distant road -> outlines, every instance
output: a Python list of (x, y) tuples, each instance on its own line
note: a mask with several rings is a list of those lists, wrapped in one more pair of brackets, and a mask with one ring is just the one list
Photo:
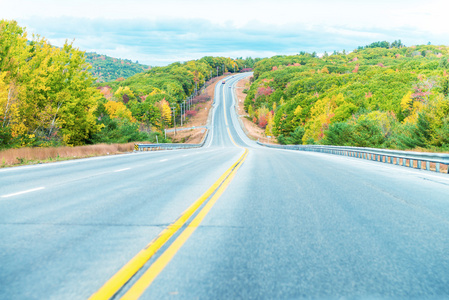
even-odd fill
[[(238, 125), (233, 106), (233, 86), (243, 75), (237, 75), (216, 86), (212, 129), (205, 147), (200, 149), (146, 152), (0, 170), (0, 299), (86, 299), (93, 295), (125, 265), (180, 216), (207, 190), (248, 150), (246, 158), (213, 200), (192, 217), (200, 222), (191, 221), (176, 234), (114, 298), (118, 298), (137, 289), (142, 299), (287, 299), (310, 298), (449, 298), (449, 176), (353, 158), (316, 153), (262, 148), (246, 138)], [(145, 271), (151, 272), (158, 261), (165, 262), (149, 284), (143, 281)], [(137, 287), (140, 281), (144, 282), (142, 290)]]

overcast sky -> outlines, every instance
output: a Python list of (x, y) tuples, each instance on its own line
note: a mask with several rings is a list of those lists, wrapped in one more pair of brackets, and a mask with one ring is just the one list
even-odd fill
[(346, 50), (348, 52), (373, 42), (386, 40), (390, 42), (400, 39), (406, 46), (422, 44), (449, 45), (449, 19), (447, 15), (449, 1), (445, 0), (307, 0), (224, 0), (220, 1), (202, 0), (126, 0), (0, 0), (0, 19), (17, 20), (20, 26), (27, 28), (28, 33), (35, 33), (47, 38), (53, 45), (62, 46), (66, 40), (75, 40), (74, 45), (82, 51), (95, 52), (151, 65), (166, 65), (173, 62), (197, 59), (207, 55), (233, 57), (268, 57), (276, 55), (296, 54), (301, 51), (321, 53)]

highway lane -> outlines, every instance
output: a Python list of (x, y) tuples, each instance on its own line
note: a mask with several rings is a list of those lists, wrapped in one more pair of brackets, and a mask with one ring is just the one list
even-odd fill
[[(444, 298), (449, 296), (449, 179), (447, 175), (415, 170), (352, 158), (315, 153), (260, 148), (241, 136), (239, 129), (231, 128), (234, 140), (250, 149), (249, 155), (233, 181), (195, 232), (143, 294), (141, 299), (286, 299), (309, 298)], [(231, 111), (232, 103), (226, 102), (227, 110)]]
[[(45, 189), (21, 195), (0, 199), (0, 299), (49, 298), (86, 299), (123, 265), (160, 233), (162, 229), (171, 223), (217, 179), (241, 153), (240, 148), (224, 152), (213, 150), (205, 151), (191, 150), (172, 152), (163, 155), (156, 152), (118, 157), (113, 160), (98, 160), (60, 166), (54, 165), (27, 170), (39, 178), (30, 181), (39, 185), (46, 184)], [(110, 166), (116, 160), (125, 160), (129, 170), (113, 171), (123, 169), (124, 165)], [(17, 177), (19, 170), (1, 173), (2, 180), (12, 173)], [(53, 168), (59, 169), (63, 167), (68, 169), (57, 171), (55, 177), (48, 175)], [(84, 170), (88, 164), (97, 166), (92, 170)], [(41, 182), (43, 176), (47, 176), (47, 182)]]
[[(447, 176), (352, 158), (314, 153), (269, 149), (258, 146), (243, 135), (233, 112), (232, 85), (238, 78), (231, 78), (216, 88), (212, 131), (204, 149), (144, 153), (6, 170), (0, 170), (0, 298), (17, 299), (29, 298), (86, 299), (176, 218), (216, 180), (244, 151), (234, 143), (249, 149), (249, 154), (232, 181), (195, 231), (142, 295), (142, 299), (276, 299), (360, 297), (391, 298), (435, 298), (449, 296), (449, 181)], [(1, 196), (37, 188), (46, 188), (6, 198)]]

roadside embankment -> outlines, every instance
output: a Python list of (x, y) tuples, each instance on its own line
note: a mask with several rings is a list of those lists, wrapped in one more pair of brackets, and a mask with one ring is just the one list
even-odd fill
[(258, 140), (261, 142), (271, 144), (278, 144), (276, 138), (272, 137), (270, 138), (265, 135), (265, 131), (254, 123), (249, 120), (247, 114), (244, 109), (244, 102), (247, 95), (243, 92), (245, 89), (249, 89), (250, 85), (250, 77), (246, 77), (238, 82), (236, 86), (236, 94), (238, 103), (237, 104), (238, 109), (237, 113), (240, 120), (242, 121), (239, 123), (243, 125), (243, 130), (248, 137), (253, 140)]

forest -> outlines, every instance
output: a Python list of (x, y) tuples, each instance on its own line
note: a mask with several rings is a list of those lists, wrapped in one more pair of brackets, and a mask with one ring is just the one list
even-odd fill
[(91, 65), (89, 72), (96, 78), (96, 82), (104, 82), (113, 81), (119, 79), (124, 79), (149, 69), (151, 67), (126, 59), (119, 59), (111, 57), (104, 55), (100, 55), (93, 52), (85, 53), (85, 61)]
[(281, 144), (317, 144), (402, 149), (423, 149), (437, 151), (449, 151), (449, 47), (444, 46), (424, 45), (405, 47), (400, 40), (392, 43), (386, 42), (377, 42), (365, 47), (360, 47), (349, 53), (334, 53), (330, 55), (326, 53), (320, 57), (313, 53), (302, 53), (292, 56), (278, 56), (258, 61), (255, 65), (253, 82), (247, 93), (245, 108), (250, 119), (264, 129), (267, 136), (275, 136)]
[[(165, 141), (162, 133), (164, 128), (172, 126), (174, 115), (179, 121), (181, 105), (187, 98), (193, 96), (210, 78), (233, 72), (238, 72), (253, 65), (257, 60), (246, 58), (205, 57), (183, 63), (174, 63), (165, 67), (155, 67), (125, 79), (121, 78), (105, 83), (98, 82), (91, 72), (92, 65), (86, 61), (86, 54), (67, 42), (63, 47), (54, 47), (44, 38), (36, 35), (28, 36), (26, 30), (15, 21), (0, 20), (0, 149), (25, 147), (70, 146), (103, 143), (122, 143), (138, 141)], [(109, 70), (105, 64), (105, 71)]]

